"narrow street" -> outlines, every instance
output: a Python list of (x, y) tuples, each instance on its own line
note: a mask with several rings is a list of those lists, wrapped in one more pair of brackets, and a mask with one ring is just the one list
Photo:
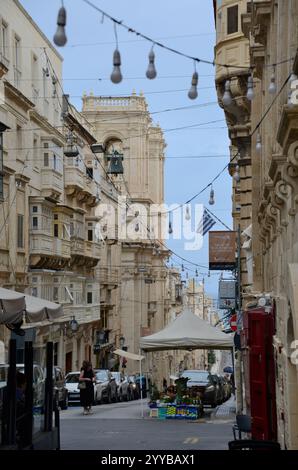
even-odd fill
[(141, 405), (140, 401), (97, 406), (93, 408), (93, 414), (89, 416), (83, 416), (81, 407), (71, 407), (61, 413), (61, 450), (81, 449), (88, 450), (165, 450), (169, 449), (182, 450), (210, 450), (228, 450), (228, 441), (233, 440), (232, 427), (235, 416), (231, 413), (234, 402), (230, 400), (216, 409), (206, 409), (205, 418), (196, 421), (184, 420), (161, 420), (150, 418), (147, 406), (144, 402), (144, 420), (141, 416)]

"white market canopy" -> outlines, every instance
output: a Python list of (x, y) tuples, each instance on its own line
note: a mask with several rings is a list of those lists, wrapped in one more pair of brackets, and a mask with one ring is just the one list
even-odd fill
[(143, 360), (145, 357), (141, 355), (139, 355), (126, 351), (118, 349), (117, 349), (113, 351), (113, 354), (115, 354), (125, 358), (134, 360), (139, 361)]
[(233, 339), (231, 335), (224, 333), (204, 320), (195, 315), (188, 309), (184, 309), (182, 313), (172, 322), (162, 330), (154, 334), (140, 338), (140, 348), (145, 351), (177, 350), (180, 349), (206, 349), (229, 350), (233, 348)]
[(61, 305), (36, 297), (0, 287), (0, 324), (15, 324), (22, 321), (25, 313), (25, 319), (27, 323), (40, 322), (46, 320), (54, 321), (63, 315), (63, 310)]

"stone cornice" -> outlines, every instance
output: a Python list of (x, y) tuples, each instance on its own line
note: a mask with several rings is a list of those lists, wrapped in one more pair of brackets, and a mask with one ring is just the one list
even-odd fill
[(284, 105), (277, 133), (277, 140), (283, 149), (284, 153), (287, 153), (288, 147), (294, 141), (298, 140), (298, 106), (291, 107), (287, 105)]
[(20, 90), (15, 87), (9, 82), (6, 80), (4, 80), (4, 84), (5, 94), (18, 103), (18, 104), (26, 113), (28, 110), (32, 110), (35, 106), (34, 103), (27, 98)]
[(41, 129), (50, 134), (52, 139), (56, 141), (56, 142), (59, 146), (63, 146), (65, 141), (64, 135), (60, 133), (56, 128), (51, 125), (47, 119), (42, 116), (34, 109), (31, 109), (29, 115), (30, 113), (30, 118), (36, 122), (41, 128)]

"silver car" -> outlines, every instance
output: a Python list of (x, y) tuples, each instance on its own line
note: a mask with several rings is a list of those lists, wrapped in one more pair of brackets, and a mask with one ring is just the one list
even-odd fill
[(105, 402), (107, 403), (116, 402), (118, 401), (117, 385), (115, 379), (112, 375), (110, 371), (106, 369), (96, 369), (95, 372), (95, 403), (98, 404)]

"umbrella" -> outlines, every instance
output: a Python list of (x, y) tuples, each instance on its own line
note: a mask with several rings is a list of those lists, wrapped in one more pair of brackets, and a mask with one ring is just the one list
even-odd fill
[(230, 366), (228, 366), (224, 368), (223, 371), (223, 372), (228, 373), (233, 373), (233, 368)]

